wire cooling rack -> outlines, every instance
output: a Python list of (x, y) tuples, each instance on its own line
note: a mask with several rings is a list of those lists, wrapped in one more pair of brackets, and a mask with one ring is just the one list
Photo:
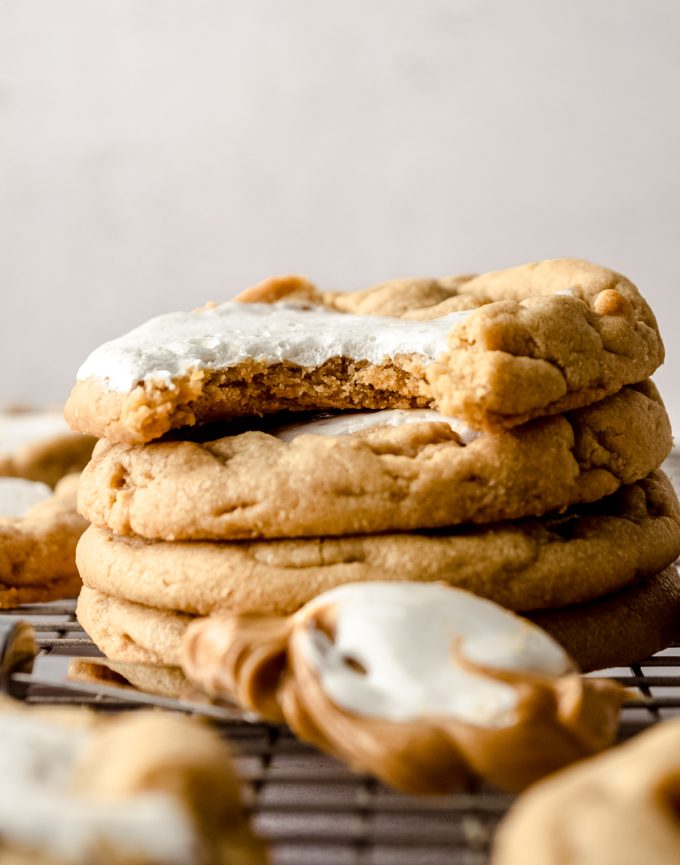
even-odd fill
[[(339, 763), (298, 742), (286, 728), (242, 720), (219, 724), (235, 753), (238, 768), (248, 788), (255, 830), (270, 844), (273, 865), (477, 865), (486, 865), (494, 829), (511, 802), (511, 797), (481, 785), (463, 794), (434, 797), (410, 797), (393, 792), (370, 778), (353, 774)], [(622, 740), (665, 718), (680, 714), (680, 642), (639, 665), (602, 672), (632, 689), (639, 696), (624, 706), (619, 736)], [(99, 653), (75, 620), (75, 601), (28, 606), (1, 614), (0, 621), (15, 616), (34, 624), (40, 648), (34, 671), (64, 673), (71, 658)], [(86, 704), (113, 711), (133, 707), (106, 698), (78, 697), (62, 690), (30, 685), (24, 699), (32, 703)]]

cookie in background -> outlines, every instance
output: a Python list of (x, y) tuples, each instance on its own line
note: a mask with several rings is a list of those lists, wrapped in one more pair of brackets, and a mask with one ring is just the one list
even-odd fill
[(71, 432), (60, 409), (46, 410), (15, 409), (0, 412), (0, 609), (12, 608), (22, 604), (47, 602), (76, 596), (81, 585), (75, 562), (76, 543), (88, 524), (78, 513), (76, 501), (79, 473), (90, 459), (95, 442), (93, 437)]
[(0, 411), (0, 477), (18, 477), (47, 484), (52, 487), (65, 475), (82, 471), (90, 458), (96, 439), (91, 436), (74, 433), (67, 425), (61, 409), (38, 410), (18, 409)]
[(62, 478), (53, 490), (44, 483), (18, 478), (0, 478), (0, 609), (12, 608), (26, 603), (38, 603), (76, 597), (82, 585), (75, 561), (77, 543), (88, 524), (77, 512), (76, 503), (79, 474), (73, 474)]

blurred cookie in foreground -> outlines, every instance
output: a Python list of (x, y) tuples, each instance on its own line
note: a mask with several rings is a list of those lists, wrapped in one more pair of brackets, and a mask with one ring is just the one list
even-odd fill
[(477, 775), (502, 788), (517, 792), (541, 777), (612, 743), (625, 690), (605, 679), (584, 679), (565, 651), (546, 632), (495, 604), (463, 591), (440, 585), (376, 582), (341, 586), (319, 596), (291, 617), (221, 615), (190, 623), (183, 640), (181, 661), (187, 677), (213, 696), (229, 698), (273, 723), (285, 721), (299, 738), (343, 759), (357, 771), (368, 771), (392, 786), (409, 793), (440, 793), (460, 788)]
[(660, 724), (614, 750), (565, 770), (537, 785), (518, 800), (499, 829), (492, 858), (493, 865), (641, 865), (645, 863), (672, 865), (680, 861), (680, 719)]
[(65, 475), (81, 471), (89, 461), (96, 439), (91, 436), (73, 433), (65, 422), (61, 410), (18, 410), (0, 412), (0, 476), (18, 477), (41, 482), (53, 486)]
[(44, 483), (20, 478), (0, 477), (0, 609), (13, 607), (27, 603), (37, 603), (72, 597), (78, 594), (81, 584), (75, 561), (75, 551), (78, 540), (88, 524), (76, 511), (76, 497), (79, 475), (73, 474), (61, 479), (54, 490)]
[(198, 721), (154, 712), (140, 712), (104, 717), (79, 709), (30, 709), (4, 699), (0, 704), (0, 730), (4, 747), (0, 751), (0, 772), (5, 780), (0, 789), (0, 862), (7, 865), (226, 865), (263, 865), (267, 860), (262, 846), (251, 834), (243, 812), (238, 784), (227, 749), (217, 734)]

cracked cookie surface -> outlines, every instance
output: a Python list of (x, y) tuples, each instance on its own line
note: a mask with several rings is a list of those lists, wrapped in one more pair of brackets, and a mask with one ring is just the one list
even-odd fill
[(651, 375), (663, 360), (663, 347), (653, 313), (632, 283), (611, 270), (578, 260), (554, 259), (468, 278), (436, 280), (398, 280), (358, 293), (322, 293), (301, 277), (274, 278), (243, 293), (238, 302), (160, 317), (95, 351), (83, 365), (65, 411), (72, 428), (117, 442), (138, 443), (150, 441), (177, 427), (238, 416), (263, 414), (284, 410), (367, 409), (432, 407), (461, 418), (476, 428), (510, 428), (534, 418), (590, 404)]
[(291, 613), (322, 591), (349, 582), (380, 580), (443, 581), (521, 611), (565, 606), (593, 599), (663, 570), (680, 554), (680, 517), (676, 496), (667, 478), (661, 472), (621, 489), (611, 497), (591, 505), (578, 507), (560, 516), (416, 534), (390, 534), (247, 542), (149, 542), (136, 537), (120, 537), (92, 526), (84, 534), (77, 549), (77, 561), (84, 584), (105, 593), (156, 607), (204, 615), (220, 610)]
[(238, 433), (207, 441), (168, 441), (140, 446), (100, 442), (82, 477), (79, 492), (79, 510), (92, 523), (121, 535), (133, 534), (150, 539), (181, 540), (319, 536), (430, 528), (469, 522), (480, 523), (538, 515), (601, 498), (645, 476), (660, 465), (672, 446), (670, 423), (655, 386), (649, 381), (628, 388), (594, 405), (503, 432), (477, 434), (454, 420), (428, 411), (409, 410), (343, 415), (269, 430)]

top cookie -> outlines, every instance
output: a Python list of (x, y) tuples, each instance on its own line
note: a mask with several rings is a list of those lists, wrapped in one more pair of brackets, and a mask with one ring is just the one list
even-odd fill
[(589, 404), (649, 376), (663, 360), (663, 347), (653, 314), (633, 284), (613, 271), (580, 261), (559, 258), (478, 276), (428, 280), (400, 280), (355, 293), (323, 293), (301, 277), (271, 279), (243, 293), (235, 302), (160, 316), (94, 351), (80, 369), (65, 411), (72, 428), (117, 442), (138, 443), (152, 440), (172, 429), (201, 422), (284, 410), (435, 407), (480, 429), (510, 428), (535, 417)]

